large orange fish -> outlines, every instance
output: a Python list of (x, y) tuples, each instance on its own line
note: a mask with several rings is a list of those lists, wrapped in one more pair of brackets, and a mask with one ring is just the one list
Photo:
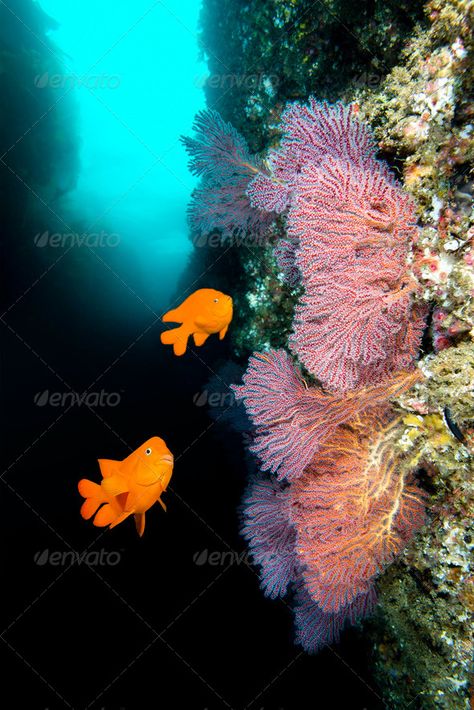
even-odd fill
[(192, 334), (196, 346), (201, 346), (211, 334), (218, 333), (221, 340), (224, 338), (233, 315), (233, 307), (232, 298), (217, 290), (205, 288), (196, 291), (184, 300), (178, 308), (168, 311), (162, 318), (163, 322), (169, 322), (182, 323), (180, 327), (165, 331), (161, 335), (161, 343), (166, 344), (173, 344), (174, 355), (181, 356), (186, 352), (188, 339)]
[(81, 508), (81, 514), (84, 519), (89, 519), (95, 514), (93, 525), (100, 527), (107, 526), (114, 527), (133, 514), (138, 534), (142, 537), (145, 527), (145, 513), (157, 500), (166, 512), (166, 507), (160, 497), (166, 489), (172, 476), (174, 461), (173, 457), (162, 438), (152, 437), (122, 461), (103, 459), (98, 460), (103, 479), (99, 485), (87, 479), (80, 480), (78, 486), (80, 494), (86, 499)]

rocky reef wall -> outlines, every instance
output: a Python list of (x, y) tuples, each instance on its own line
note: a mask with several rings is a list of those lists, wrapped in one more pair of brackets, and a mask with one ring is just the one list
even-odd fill
[[(469, 708), (473, 647), (474, 575), (473, 571), (474, 449), (474, 238), (472, 204), (473, 170), (472, 81), (472, 2), (386, 3), (376, 2), (356, 4), (339, 0), (317, 5), (305, 0), (240, 2), (205, 0), (201, 20), (201, 47), (210, 71), (204, 85), (208, 106), (217, 110), (244, 135), (253, 151), (262, 151), (279, 140), (275, 127), (286, 102), (309, 96), (352, 102), (374, 130), (383, 159), (387, 160), (417, 201), (420, 230), (415, 249), (418, 281), (424, 286), (420, 298), (431, 306), (419, 364), (427, 378), (396, 404), (404, 415), (405, 430), (398, 446), (414, 467), (419, 465), (422, 482), (430, 495), (429, 522), (403, 556), (379, 581), (379, 610), (364, 629), (375, 677), (390, 708)], [(189, 270), (192, 274), (211, 273), (215, 287), (228, 283), (230, 274), (236, 314), (232, 346), (236, 358), (245, 358), (254, 350), (286, 345), (299, 289), (283, 282), (270, 248), (281, 232), (278, 225), (269, 242), (222, 241), (214, 235), (200, 235)]]

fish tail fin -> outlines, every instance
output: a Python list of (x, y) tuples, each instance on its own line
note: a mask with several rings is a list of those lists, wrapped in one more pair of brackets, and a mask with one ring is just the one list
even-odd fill
[(123, 513), (124, 505), (123, 496), (119, 496), (109, 497), (104, 489), (101, 485), (86, 479), (81, 479), (78, 484), (79, 493), (85, 498), (80, 510), (81, 516), (87, 520), (91, 518), (95, 515), (93, 522), (94, 526), (103, 527), (111, 524)]
[(186, 352), (188, 340), (190, 333), (183, 325), (177, 328), (168, 330), (161, 333), (161, 342), (166, 345), (173, 345), (173, 351), (176, 356), (181, 356)]
[(87, 479), (81, 479), (78, 484), (78, 489), (81, 496), (86, 498), (81, 507), (80, 513), (83, 518), (87, 520), (91, 518), (97, 511), (101, 504), (105, 502), (105, 499), (100, 485)]
[(109, 503), (107, 503), (99, 509), (94, 518), (93, 525), (97, 527), (103, 527), (108, 526), (113, 527), (113, 524), (119, 515), (112, 505)]

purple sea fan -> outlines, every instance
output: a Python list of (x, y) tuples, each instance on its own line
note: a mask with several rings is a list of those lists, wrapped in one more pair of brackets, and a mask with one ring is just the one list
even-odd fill
[[(291, 204), (292, 192), (290, 183), (277, 178), (271, 174), (264, 173), (262, 172), (253, 178), (248, 187), (246, 192), (251, 204), (255, 209), (280, 214), (284, 213)], [(270, 159), (267, 161), (270, 171), (274, 169)]]
[(297, 242), (286, 239), (280, 239), (274, 249), (274, 256), (278, 266), (283, 275), (285, 282), (290, 286), (294, 287), (299, 284), (301, 280), (301, 275), (296, 260), (296, 256)]
[(283, 350), (272, 350), (266, 353), (256, 353), (250, 358), (247, 370), (243, 378), (243, 385), (232, 387), (237, 399), (243, 399), (249, 416), (256, 428), (254, 442), (250, 447), (251, 452), (258, 456), (262, 464), (262, 470), (275, 474), (279, 480), (285, 479), (291, 481), (299, 477), (312, 459), (315, 452), (334, 432), (339, 425), (353, 418), (358, 414), (409, 387), (420, 378), (418, 372), (398, 372), (387, 382), (367, 387), (343, 396), (337, 393), (328, 393), (317, 387), (308, 387), (295, 367), (289, 354)]
[(377, 601), (374, 587), (370, 586), (368, 591), (356, 597), (351, 603), (335, 612), (324, 612), (311, 597), (303, 582), (300, 582), (297, 587), (294, 599), (294, 611), (296, 643), (301, 645), (307, 653), (316, 653), (326, 645), (338, 641), (344, 627), (355, 623), (372, 613)]
[(202, 110), (196, 116), (193, 126), (196, 136), (195, 138), (185, 137), (181, 139), (190, 157), (189, 168), (193, 174), (225, 182), (233, 170), (251, 176), (258, 174), (259, 170), (245, 140), (231, 124), (224, 121), (218, 112), (213, 110)]
[(244, 524), (241, 532), (247, 540), (254, 563), (261, 567), (261, 585), (265, 595), (273, 599), (286, 595), (289, 584), (296, 578), (295, 531), (289, 520), (289, 488), (283, 488), (281, 484), (272, 479), (255, 478), (248, 490), (243, 503), (243, 512)]
[(225, 122), (217, 111), (205, 110), (197, 114), (194, 125), (196, 138), (183, 137), (182, 141), (191, 159), (189, 165), (191, 172), (202, 178), (201, 186), (194, 191), (189, 213), (190, 224), (194, 232), (204, 232), (216, 229), (221, 230), (225, 236), (251, 233), (254, 238), (265, 233), (273, 221), (273, 215), (255, 209), (251, 205), (246, 193), (250, 180), (260, 173), (263, 168), (261, 161), (250, 153), (246, 141), (231, 124)]

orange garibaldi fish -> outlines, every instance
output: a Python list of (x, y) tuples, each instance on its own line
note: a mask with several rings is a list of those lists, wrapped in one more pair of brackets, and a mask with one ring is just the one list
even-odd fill
[(99, 485), (85, 478), (79, 481), (78, 490), (85, 499), (81, 508), (81, 516), (86, 520), (95, 515), (93, 525), (100, 527), (109, 526), (114, 527), (133, 514), (138, 534), (142, 537), (145, 527), (145, 513), (157, 500), (165, 511), (166, 507), (160, 497), (166, 489), (172, 476), (174, 459), (162, 438), (152, 437), (122, 461), (103, 459), (98, 460), (103, 479)]
[(224, 338), (233, 315), (233, 307), (232, 298), (217, 290), (204, 288), (196, 291), (187, 298), (183, 302), (178, 308), (168, 311), (162, 318), (163, 322), (169, 322), (182, 323), (180, 327), (165, 331), (161, 335), (161, 343), (166, 344), (173, 344), (174, 355), (181, 356), (186, 352), (188, 339), (192, 334), (196, 346), (201, 346), (211, 334), (218, 333), (221, 340)]

